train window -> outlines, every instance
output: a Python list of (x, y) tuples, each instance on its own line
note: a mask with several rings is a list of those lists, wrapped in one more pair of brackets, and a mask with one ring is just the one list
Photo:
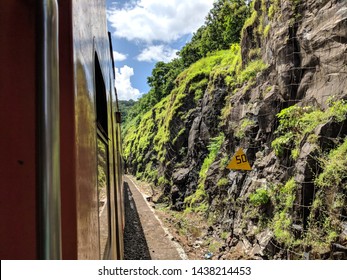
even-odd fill
[(106, 88), (104, 82), (104, 81), (101, 70), (99, 61), (97, 56), (95, 53), (95, 75), (96, 97), (96, 107), (97, 119), (98, 127), (106, 137), (107, 135), (108, 130), (107, 119), (108, 119), (107, 110)]
[(111, 227), (110, 218), (110, 207), (109, 170), (109, 156), (108, 151), (109, 147), (108, 142), (108, 129), (107, 120), (108, 118), (107, 109), (106, 90), (98, 58), (95, 53), (95, 77), (96, 99), (96, 109), (97, 131), (97, 188), (98, 202), (99, 216), (100, 258), (103, 259), (108, 258), (110, 243), (110, 225)]
[(109, 180), (108, 167), (108, 151), (107, 153), (108, 146), (104, 140), (99, 136), (97, 140), (98, 170), (98, 180), (97, 184), (98, 192), (99, 224), (100, 246), (100, 258), (104, 258), (107, 254), (107, 252), (109, 245), (110, 230), (109, 215), (110, 217), (109, 208), (109, 191), (108, 184)]

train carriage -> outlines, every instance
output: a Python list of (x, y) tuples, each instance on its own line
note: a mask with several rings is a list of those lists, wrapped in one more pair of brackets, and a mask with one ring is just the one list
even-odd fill
[(121, 259), (123, 255), (123, 206), (120, 125), (120, 116), (118, 109), (111, 39), (107, 30), (105, 0), (12, 0), (0, 2), (0, 54), (1, 58), (0, 79), (1, 160), (0, 206), (1, 225), (0, 230), (0, 259)]

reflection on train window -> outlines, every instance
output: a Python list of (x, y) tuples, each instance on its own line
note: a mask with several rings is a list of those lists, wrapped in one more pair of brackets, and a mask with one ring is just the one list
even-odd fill
[(110, 196), (109, 183), (109, 173), (108, 168), (109, 164), (108, 147), (108, 132), (107, 117), (108, 115), (107, 110), (106, 89), (97, 53), (95, 53), (95, 78), (96, 100), (97, 134), (97, 180), (98, 178), (97, 187), (98, 192), (99, 226), (100, 248), (100, 259), (106, 259), (109, 257), (110, 239), (110, 204), (109, 200)]
[(96, 97), (96, 103), (97, 119), (98, 127), (102, 132), (104, 135), (108, 135), (107, 110), (107, 109), (106, 89), (98, 57), (96, 53), (95, 56), (95, 75)]
[(98, 162), (98, 183), (98, 193), (99, 223), (100, 245), (100, 259), (107, 257), (107, 253), (109, 245), (110, 234), (109, 213), (109, 192), (108, 183), (109, 179), (108, 168), (108, 161), (107, 146), (103, 140), (99, 136), (97, 140)]

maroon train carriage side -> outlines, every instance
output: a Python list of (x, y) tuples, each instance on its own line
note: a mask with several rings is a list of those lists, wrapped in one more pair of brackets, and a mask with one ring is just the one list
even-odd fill
[(116, 91), (114, 83), (114, 69), (110, 37), (107, 32), (105, 0), (68, 0), (64, 1), (50, 0), (13, 0), (0, 2), (0, 53), (1, 57), (0, 78), (1, 159), (0, 208), (1, 225), (0, 230), (0, 259), (121, 259), (123, 255), (123, 208), (120, 125)]

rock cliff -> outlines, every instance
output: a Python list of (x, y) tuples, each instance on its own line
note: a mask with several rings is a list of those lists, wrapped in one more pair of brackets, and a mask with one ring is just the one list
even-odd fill
[[(254, 0), (252, 14), (243, 27), (240, 47), (234, 46), (227, 52), (219, 53), (211, 65), (212, 58), (207, 62), (198, 62), (195, 66), (199, 71), (188, 70), (176, 80), (176, 87), (170, 95), (148, 112), (135, 129), (138, 133), (125, 141), (125, 154), (130, 172), (152, 181), (163, 188), (162, 201), (168, 201), (174, 210), (203, 212), (211, 222), (211, 231), (223, 241), (216, 254), (217, 258), (227, 258), (237, 250), (254, 259), (347, 258), (347, 137), (347, 0)], [(230, 170), (225, 168), (233, 155), (241, 146), (245, 152), (248, 160), (252, 167), (251, 171)], [(229, 59), (223, 62), (227, 54)]]

